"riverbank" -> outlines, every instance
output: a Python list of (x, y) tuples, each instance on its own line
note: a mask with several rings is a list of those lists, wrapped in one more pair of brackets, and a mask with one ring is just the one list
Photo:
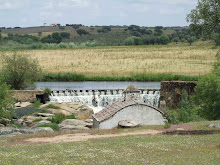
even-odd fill
[(156, 82), (163, 81), (173, 81), (171, 80), (180, 81), (198, 81), (200, 77), (201, 76), (196, 76), (176, 75), (164, 73), (152, 74), (134, 74), (130, 76), (87, 76), (82, 74), (70, 73), (44, 73), (43, 76), (44, 77), (40, 80), (43, 82), (67, 82), (86, 81), (131, 81), (136, 82), (134, 81), (141, 82), (149, 82), (158, 81)]

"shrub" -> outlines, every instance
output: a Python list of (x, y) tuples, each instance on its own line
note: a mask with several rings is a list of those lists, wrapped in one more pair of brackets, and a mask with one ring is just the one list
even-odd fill
[(53, 115), (55, 116), (51, 118), (53, 119), (47, 119), (53, 123), (59, 124), (60, 123), (64, 120), (65, 120), (65, 115), (63, 114), (57, 114), (57, 113)]
[(171, 127), (171, 123), (167, 122), (166, 122), (164, 126), (165, 130), (166, 129)]
[(143, 43), (142, 39), (139, 37), (131, 36), (133, 37), (129, 37), (125, 39), (124, 44), (127, 45), (142, 45)]
[(44, 89), (44, 92), (50, 95), (52, 93), (51, 89), (47, 87), (47, 88)]
[(209, 120), (216, 120), (220, 119), (220, 110), (219, 112), (220, 106), (220, 81), (218, 76), (214, 74), (209, 74), (199, 79), (198, 84), (195, 89), (195, 95), (193, 98), (193, 99), (195, 102), (200, 108), (199, 107), (199, 112), (201, 115), (203, 117)]

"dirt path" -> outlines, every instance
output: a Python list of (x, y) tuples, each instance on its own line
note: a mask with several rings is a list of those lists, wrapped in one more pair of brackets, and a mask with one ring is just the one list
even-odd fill
[(152, 130), (148, 130), (144, 131), (132, 132), (116, 134), (97, 135), (93, 135), (89, 133), (82, 133), (70, 134), (60, 135), (53, 137), (48, 137), (36, 138), (32, 138), (25, 140), (25, 142), (34, 144), (39, 143), (57, 143), (68, 142), (85, 141), (92, 139), (108, 138), (115, 137), (129, 136), (144, 135), (153, 135), (162, 133), (164, 131)]

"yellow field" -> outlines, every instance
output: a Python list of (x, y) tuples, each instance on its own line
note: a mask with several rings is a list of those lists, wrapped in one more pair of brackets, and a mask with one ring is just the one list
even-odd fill
[[(17, 53), (25, 54), (33, 58), (37, 58), (44, 72), (49, 72), (53, 73), (60, 72), (70, 72), (81, 73), (90, 76), (96, 75), (99, 76), (125, 75), (129, 75), (137, 73), (167, 73), (187, 75), (203, 75), (211, 71), (215, 59), (215, 55), (218, 49), (213, 49), (213, 46), (179, 46), (172, 45), (168, 46), (138, 46), (106, 47), (85, 48), (75, 49), (44, 50), (38, 50), (18, 51)], [(13, 52), (4, 52), (4, 54), (10, 54)], [(0, 65), (2, 67), (2, 61)]]

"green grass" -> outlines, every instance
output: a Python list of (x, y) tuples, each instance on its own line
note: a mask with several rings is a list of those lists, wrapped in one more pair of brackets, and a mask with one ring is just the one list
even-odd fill
[(111, 76), (102, 77), (100, 76), (88, 77), (82, 74), (70, 73), (44, 73), (41, 81), (46, 82), (52, 82), (61, 81), (65, 82), (82, 81), (144, 81), (169, 81), (173, 80), (192, 81), (198, 81), (198, 80), (200, 76), (194, 76), (176, 75), (168, 74), (164, 73), (158, 74), (137, 74), (129, 76)]
[(59, 109), (61, 108), (52, 104), (50, 104), (46, 106), (46, 108), (51, 109)]
[(41, 100), (38, 100), (30, 106), (33, 108), (38, 108), (43, 104), (39, 101)]
[(59, 129), (58, 124), (54, 123), (53, 124), (43, 125), (37, 126), (40, 127), (49, 127), (53, 129), (54, 131), (58, 131)]
[(198, 165), (220, 165), (220, 147), (219, 143), (220, 139), (220, 135), (203, 135), (201, 136), (133, 136), (93, 140), (81, 142), (50, 144), (26, 145), (21, 145), (9, 146), (3, 145), (7, 142), (0, 138), (0, 164), (6, 165), (15, 164), (23, 165), (28, 164), (66, 164), (64, 165), (73, 164), (87, 164), (91, 165), (100, 164), (131, 164), (144, 165), (147, 161), (150, 165), (157, 164), (159, 165), (164, 164)]
[(64, 118), (66, 119), (76, 119), (76, 118), (74, 114), (70, 115), (69, 115)]

